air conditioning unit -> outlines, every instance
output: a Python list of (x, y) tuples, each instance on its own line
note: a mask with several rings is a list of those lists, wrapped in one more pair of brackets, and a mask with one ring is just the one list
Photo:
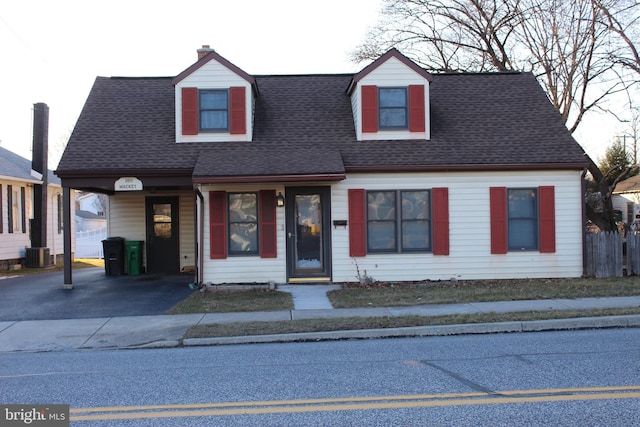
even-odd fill
[(29, 268), (48, 267), (50, 264), (50, 252), (49, 248), (38, 247), (36, 248), (26, 248), (26, 267)]

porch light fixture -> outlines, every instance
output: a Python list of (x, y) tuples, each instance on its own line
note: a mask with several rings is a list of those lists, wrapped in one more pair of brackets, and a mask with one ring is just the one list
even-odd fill
[(276, 206), (279, 207), (283, 207), (284, 205), (284, 197), (281, 192), (279, 192), (276, 198)]

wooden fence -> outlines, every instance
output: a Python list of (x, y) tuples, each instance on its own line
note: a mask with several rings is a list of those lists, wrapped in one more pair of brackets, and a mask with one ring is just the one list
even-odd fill
[(585, 276), (590, 277), (602, 278), (611, 277), (622, 277), (626, 272), (626, 275), (636, 275), (640, 274), (640, 232), (628, 232), (624, 238), (620, 232), (600, 232), (598, 233), (589, 233), (586, 235), (585, 250)]

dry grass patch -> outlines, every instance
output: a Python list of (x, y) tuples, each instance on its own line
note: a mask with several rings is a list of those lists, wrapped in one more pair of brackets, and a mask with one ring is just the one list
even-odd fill
[(185, 338), (203, 338), (262, 335), (350, 330), (391, 328), (422, 326), (431, 326), (455, 324), (488, 323), (498, 322), (544, 320), (552, 319), (620, 315), (640, 314), (640, 308), (629, 308), (627, 309), (572, 310), (560, 311), (539, 311), (508, 313), (491, 313), (460, 315), (434, 316), (433, 317), (417, 316), (357, 318), (309, 319), (278, 322), (255, 322), (220, 324), (198, 325), (191, 328), (187, 331)]
[(640, 277), (632, 276), (630, 277), (599, 279), (592, 278), (584, 279), (543, 279), (456, 281), (410, 283), (380, 283), (367, 287), (345, 284), (342, 289), (328, 292), (328, 296), (335, 308), (373, 307), (378, 306), (411, 306), (415, 305), (499, 301), (551, 299), (567, 299), (640, 295)]
[(196, 292), (191, 295), (168, 311), (167, 314), (209, 313), (232, 312), (271, 311), (288, 310), (293, 309), (293, 301), (290, 293), (275, 291), (264, 289), (251, 289), (253, 290), (230, 291)]

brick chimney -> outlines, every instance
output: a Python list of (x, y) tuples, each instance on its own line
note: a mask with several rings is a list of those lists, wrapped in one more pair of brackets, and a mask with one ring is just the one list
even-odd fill
[(209, 47), (211, 46), (208, 45), (203, 45), (202, 48), (197, 50), (198, 57), (198, 61), (207, 55), (212, 52), (215, 52), (215, 50)]

